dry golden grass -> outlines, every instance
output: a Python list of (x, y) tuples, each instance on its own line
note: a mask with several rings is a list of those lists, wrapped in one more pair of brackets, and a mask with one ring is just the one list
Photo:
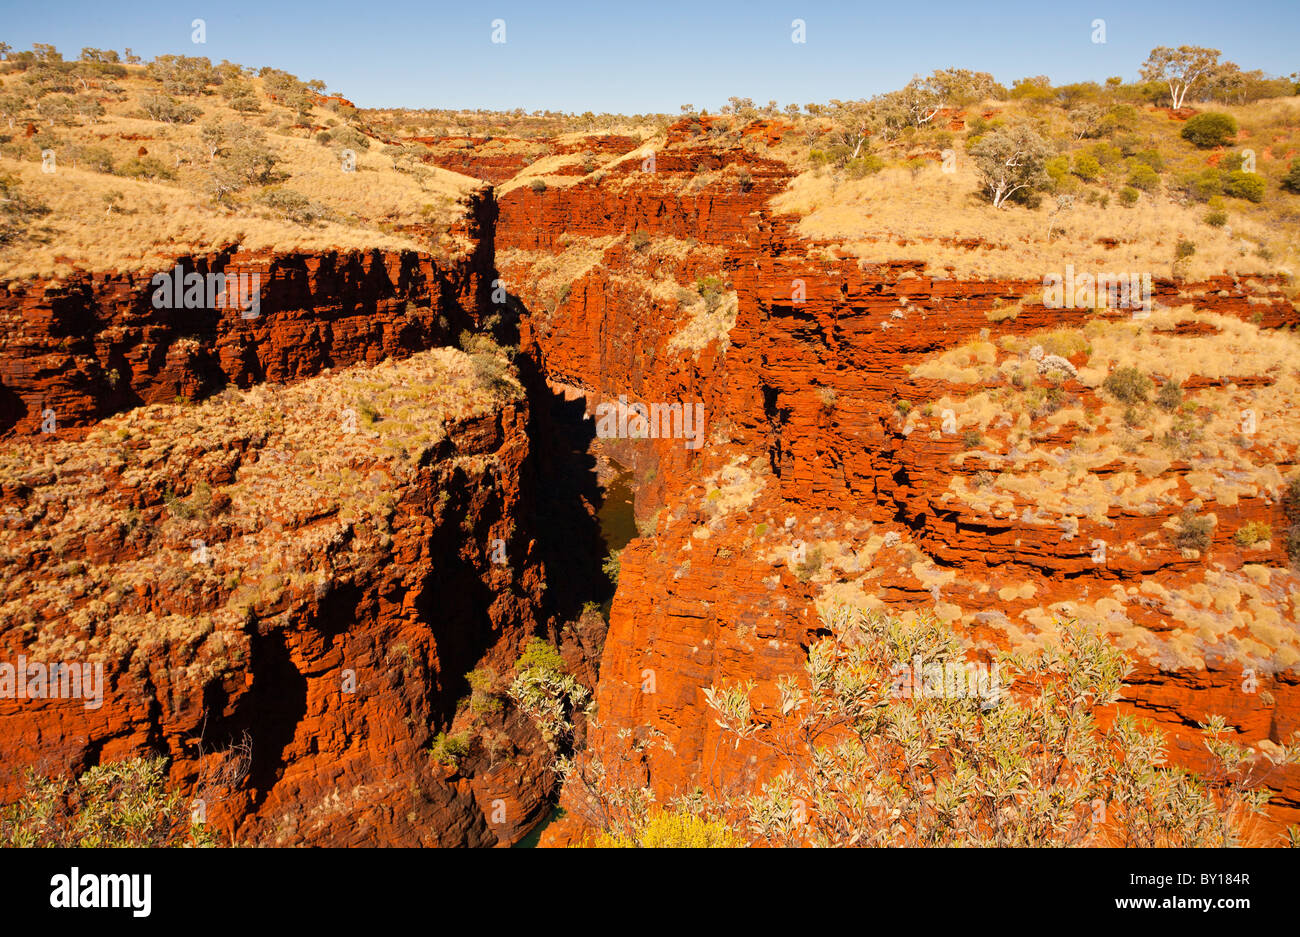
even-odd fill
[[(931, 274), (983, 278), (1040, 278), (1050, 273), (1064, 273), (1066, 263), (1081, 271), (1145, 272), (1168, 277), (1177, 240), (1187, 236), (1196, 243), (1196, 253), (1182, 269), (1183, 276), (1195, 279), (1228, 272), (1265, 274), (1277, 271), (1280, 263), (1294, 263), (1291, 245), (1253, 219), (1238, 225), (1233, 233), (1204, 224), (1205, 207), (1182, 207), (1163, 195), (1144, 196), (1134, 207), (1078, 205), (1052, 219), (1053, 236), (1049, 239), (1047, 210), (1011, 206), (997, 211), (971, 194), (979, 187), (972, 165), (959, 160), (957, 172), (945, 175), (936, 164), (913, 176), (909, 170), (888, 169), (859, 180), (836, 180), (832, 173), (809, 171), (797, 177), (771, 202), (775, 210), (801, 216), (796, 229), (807, 238), (834, 242), (838, 254), (873, 260), (924, 260)], [(1258, 243), (1275, 243), (1279, 252), (1271, 262), (1255, 255)], [(974, 248), (946, 242), (974, 240), (982, 242)], [(1114, 237), (1119, 245), (1111, 249), (1097, 240)]]
[[(247, 250), (278, 252), (336, 249), (422, 250), (429, 246), (411, 238), (331, 223), (309, 227), (249, 212), (224, 211), (198, 193), (171, 185), (144, 182), (64, 167), (54, 174), (44, 175), (36, 165), (20, 164), (9, 168), (20, 180), (24, 190), (52, 210), (32, 227), (39, 235), (0, 253), (0, 281), (41, 277), (57, 279), (80, 269), (131, 271), (157, 269), (179, 253), (212, 251), (235, 245)], [(102, 198), (110, 192), (122, 193), (122, 210), (109, 213)]]
[[(218, 93), (178, 98), (203, 110), (191, 124), (165, 123), (140, 117), (142, 98), (161, 90), (137, 65), (119, 83), (126, 92), (120, 96), (101, 95), (106, 111), (102, 117), (65, 128), (40, 120), (41, 136), (10, 145), (0, 169), (19, 177), (23, 196), (52, 210), (31, 222), (31, 235), (7, 246), (0, 258), (0, 279), (66, 275), (75, 268), (141, 270), (179, 253), (208, 251), (236, 244), (256, 250), (385, 249), (441, 250), (454, 255), (469, 246), (445, 236), (446, 228), (464, 215), (466, 199), (483, 183), (436, 167), (408, 163), (402, 172), (381, 151), (383, 142), (371, 138), (369, 148), (355, 147), (355, 171), (345, 172), (338, 144), (322, 145), (296, 117), (270, 100), (259, 77), (244, 78), (255, 90), (263, 110), (249, 114), (233, 110)], [(214, 160), (200, 136), (204, 124), (233, 121), (262, 130), (278, 163), (269, 186), (252, 185), (228, 197), (226, 205), (214, 203), (208, 181)], [(108, 151), (117, 170), (136, 158), (141, 146), (174, 177), (143, 181), (86, 169), (78, 152), (90, 147)], [(299, 223), (263, 203), (258, 196), (271, 185), (307, 197), (328, 220)], [(336, 132), (348, 123), (345, 116), (316, 106), (310, 122)], [(50, 144), (58, 168), (52, 173), (41, 172), (40, 144)], [(109, 211), (105, 196), (119, 193), (118, 211)], [(432, 232), (445, 233), (440, 243)]]
[[(831, 169), (811, 167), (804, 148), (784, 144), (772, 150), (801, 172), (772, 203), (773, 209), (798, 216), (798, 232), (809, 238), (830, 242), (838, 254), (877, 261), (919, 259), (936, 276), (1039, 278), (1072, 264), (1079, 270), (1150, 272), (1161, 277), (1170, 275), (1176, 241), (1184, 237), (1195, 243), (1196, 253), (1180, 267), (1180, 275), (1193, 279), (1221, 273), (1266, 273), (1296, 269), (1300, 222), (1300, 199), (1276, 189), (1276, 181), (1300, 138), (1300, 98), (1261, 101), (1248, 106), (1205, 108), (1233, 112), (1244, 130), (1236, 148), (1253, 147), (1270, 189), (1263, 204), (1225, 198), (1230, 224), (1218, 229), (1205, 223), (1206, 205), (1192, 201), (1185, 204), (1169, 184), (1182, 172), (1206, 168), (1210, 154), (1179, 139), (1182, 122), (1142, 108), (1135, 132), (1144, 147), (1159, 150), (1166, 162), (1162, 185), (1130, 207), (1122, 207), (1112, 190), (1107, 208), (1077, 198), (1074, 206), (1053, 216), (1054, 198), (1048, 193), (1037, 210), (1013, 205), (996, 211), (978, 196), (979, 182), (974, 163), (962, 145), (967, 133), (950, 134), (957, 171), (945, 174), (937, 161), (923, 160), (917, 173), (901, 167), (903, 157), (938, 146), (895, 144), (880, 150), (888, 168), (856, 181)], [(1073, 141), (1065, 131), (1060, 109), (1026, 110), (1022, 105), (996, 102), (990, 105), (1002, 121), (1030, 116), (1046, 123), (1053, 141), (1066, 141), (1066, 155), (1083, 150), (1096, 141)], [(1108, 248), (1100, 239), (1114, 239), (1119, 244)], [(969, 108), (968, 118), (983, 109)]]

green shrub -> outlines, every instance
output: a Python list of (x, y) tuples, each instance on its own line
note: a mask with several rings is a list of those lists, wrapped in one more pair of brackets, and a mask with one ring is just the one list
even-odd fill
[(1070, 159), (1064, 155), (1059, 155), (1046, 160), (1042, 166), (1050, 181), (1050, 187), (1054, 190), (1059, 190), (1067, 183), (1070, 170)]
[(1212, 209), (1206, 213), (1203, 219), (1207, 225), (1218, 228), (1226, 225), (1228, 218), (1227, 212), (1220, 209)]
[(296, 191), (276, 186), (263, 190), (258, 197), (258, 201), (280, 214), (289, 220), (302, 225), (310, 225), (320, 221), (328, 220), (333, 213), (325, 206)]
[(31, 771), (25, 776), (23, 793), (0, 813), (0, 848), (50, 847), (206, 847), (218, 845), (215, 837), (195, 821), (180, 794), (166, 792), (166, 760), (158, 757), (144, 757), (96, 765), (73, 781), (70, 777), (44, 778)]
[(467, 733), (452, 735), (440, 731), (435, 738), (430, 749), (430, 755), (437, 763), (452, 767), (457, 767), (461, 759), (468, 755), (470, 748), (470, 740)]
[(855, 159), (849, 159), (844, 164), (845, 173), (851, 178), (861, 178), (878, 172), (883, 169), (885, 164), (883, 159), (877, 155), (868, 153)]
[(1125, 404), (1134, 404), (1146, 401), (1153, 387), (1152, 380), (1136, 368), (1130, 366), (1117, 369), (1109, 374), (1102, 384), (1103, 389), (1118, 401)]
[(1160, 387), (1155, 398), (1155, 404), (1165, 411), (1172, 412), (1180, 406), (1183, 400), (1183, 394), (1181, 386), (1175, 381), (1170, 380), (1164, 382)]
[(1127, 186), (1119, 191), (1118, 196), (1120, 203), (1130, 207), (1136, 203), (1140, 197), (1137, 189)]
[(620, 557), (621, 551), (616, 550), (610, 552), (602, 562), (602, 571), (613, 586), (617, 586), (619, 577), (621, 570), (621, 564)]
[(1154, 149), (1144, 149), (1135, 152), (1132, 159), (1139, 163), (1147, 165), (1153, 170), (1157, 172), (1163, 171), (1164, 167), (1164, 162), (1163, 157), (1159, 151)]
[(540, 637), (533, 637), (525, 646), (518, 659), (515, 666), (516, 672), (521, 672), (529, 670), (540, 670), (550, 673), (564, 673), (567, 669), (565, 664), (556, 647), (552, 644)]
[(1189, 258), (1195, 254), (1196, 250), (1195, 243), (1184, 238), (1180, 238), (1176, 243), (1175, 250), (1175, 262), (1180, 262)]
[(1075, 155), (1071, 171), (1077, 176), (1087, 182), (1094, 182), (1101, 175), (1101, 165), (1095, 157), (1088, 153), (1080, 153)]
[(1294, 194), (1300, 194), (1300, 158), (1292, 160), (1287, 172), (1282, 178), (1281, 183), (1282, 188)]
[(122, 165), (116, 170), (117, 174), (128, 178), (157, 179), (169, 180), (174, 178), (175, 174), (173, 170), (156, 158), (151, 156), (133, 157)]
[(1263, 201), (1266, 193), (1266, 185), (1262, 176), (1256, 173), (1235, 170), (1228, 173), (1223, 177), (1223, 187), (1225, 194), (1258, 203)]
[(981, 432), (975, 429), (971, 429), (964, 432), (962, 436), (962, 443), (963, 447), (968, 449), (977, 447), (983, 443), (983, 436)]
[(1221, 173), (1230, 172), (1243, 169), (1245, 162), (1245, 158), (1244, 153), (1238, 152), (1234, 153), (1230, 152), (1223, 155), (1219, 162), (1217, 167)]
[(533, 192), (538, 193), (544, 192), (547, 188), (546, 182), (541, 179), (534, 179), (529, 182), (529, 187)]
[(1178, 188), (1190, 197), (1200, 201), (1208, 201), (1222, 193), (1222, 175), (1216, 168), (1206, 168), (1197, 172), (1184, 174), (1178, 177)]
[(1159, 174), (1146, 163), (1136, 162), (1130, 166), (1130, 171), (1127, 181), (1128, 185), (1148, 192), (1154, 190), (1159, 184)]
[(1102, 141), (1097, 143), (1090, 147), (1088, 151), (1099, 163), (1105, 169), (1117, 168), (1123, 161), (1123, 153), (1119, 148), (1110, 143)]
[(1195, 116), (1188, 120), (1181, 131), (1181, 136), (1198, 147), (1209, 148), (1225, 145), (1236, 137), (1238, 126), (1236, 120), (1229, 114), (1218, 112), (1206, 112)]

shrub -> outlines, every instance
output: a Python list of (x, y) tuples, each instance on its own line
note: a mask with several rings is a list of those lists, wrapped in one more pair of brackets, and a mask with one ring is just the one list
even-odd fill
[[(862, 609), (828, 607), (821, 612), (826, 637), (809, 648), (805, 677), (784, 676), (776, 684), (778, 699), (755, 720), (751, 685), (707, 688), (704, 698), (725, 733), (778, 754), (786, 769), (737, 805), (737, 822), (764, 846), (1044, 846), (1048, 845), (1215, 846), (1240, 844), (1247, 814), (1263, 814), (1267, 797), (1256, 775), (1300, 759), (1293, 741), (1268, 758), (1225, 740), (1226, 720), (1213, 715), (1202, 728), (1212, 757), (1214, 784), (1164, 764), (1167, 744), (1159, 731), (1125, 714), (1101, 728), (1094, 711), (1118, 701), (1132, 666), (1121, 649), (1074, 622), (1062, 622), (1059, 643), (1034, 656), (999, 655), (992, 673), (973, 671), (963, 642), (949, 629), (925, 614), (908, 622)], [(792, 817), (796, 803), (807, 805), (806, 816)], [(1105, 806), (1105, 822), (1095, 821), (1097, 804)]]
[(469, 754), (470, 746), (470, 740), (467, 733), (452, 735), (440, 731), (435, 738), (430, 749), (430, 756), (439, 763), (453, 768), (458, 766), (460, 760)]
[(509, 364), (501, 357), (499, 348), (497, 352), (489, 353), (476, 353), (471, 356), (472, 365), (477, 379), (495, 396), (508, 398), (516, 392), (516, 386), (512, 380)]
[(1234, 139), (1238, 131), (1237, 122), (1231, 115), (1219, 112), (1206, 112), (1195, 116), (1188, 120), (1181, 131), (1181, 136), (1198, 147), (1209, 148), (1224, 145)]
[(1237, 544), (1244, 547), (1248, 547), (1260, 542), (1272, 540), (1272, 529), (1269, 524), (1261, 522), (1251, 521), (1239, 528), (1234, 535), (1234, 539)]
[(818, 546), (809, 551), (806, 556), (793, 570), (795, 576), (801, 582), (806, 582), (823, 568), (825, 557), (822, 548)]
[(216, 838), (193, 820), (187, 802), (178, 794), (165, 791), (166, 763), (164, 758), (145, 757), (96, 765), (73, 781), (70, 777), (43, 778), (30, 771), (25, 778), (23, 794), (0, 814), (0, 847), (204, 847), (217, 845)]
[(1128, 185), (1145, 191), (1153, 191), (1159, 184), (1159, 174), (1147, 164), (1138, 162), (1131, 165), (1127, 181)]
[(1258, 203), (1263, 201), (1266, 193), (1266, 185), (1263, 177), (1256, 173), (1235, 170), (1228, 173), (1223, 177), (1223, 191), (1228, 195)]
[(572, 715), (587, 703), (591, 692), (567, 673), (567, 668), (557, 649), (542, 638), (534, 637), (526, 645), (515, 666), (515, 676), (508, 690), (509, 696), (534, 723), (546, 742), (554, 749), (572, 738), (573, 726)]
[(1212, 518), (1196, 516), (1189, 505), (1180, 514), (1178, 518), (1178, 528), (1175, 532), (1173, 538), (1175, 545), (1181, 549), (1193, 549), (1199, 551), (1203, 551), (1211, 544), (1214, 525)]
[(706, 308), (710, 312), (714, 311), (722, 301), (726, 288), (726, 283), (722, 278), (715, 276), (702, 276), (697, 279), (696, 285), (697, 293), (704, 299)]
[(1074, 158), (1071, 172), (1088, 183), (1094, 181), (1101, 175), (1101, 165), (1093, 155), (1086, 153), (1078, 153)]
[(1201, 201), (1209, 201), (1214, 197), (1222, 193), (1222, 175), (1216, 168), (1206, 168), (1198, 172), (1182, 174), (1178, 179), (1178, 188), (1191, 198)]
[(1176, 263), (1189, 259), (1195, 254), (1196, 248), (1195, 243), (1182, 237), (1176, 242), (1174, 258)]
[(1164, 167), (1164, 162), (1163, 157), (1159, 151), (1154, 149), (1137, 150), (1133, 155), (1132, 159), (1138, 163), (1147, 165), (1153, 170), (1157, 172), (1163, 171)]
[(844, 169), (847, 176), (857, 179), (876, 173), (883, 169), (885, 164), (882, 158), (874, 154), (869, 153), (854, 159), (849, 159), (844, 164)]
[(629, 244), (632, 249), (636, 251), (643, 251), (650, 243), (650, 237), (643, 229), (637, 229), (629, 238)]
[(744, 839), (731, 830), (724, 820), (698, 816), (683, 807), (661, 811), (636, 821), (631, 829), (621, 833), (601, 832), (581, 845), (593, 848), (740, 848), (748, 845)]
[(1153, 386), (1152, 380), (1136, 368), (1129, 365), (1111, 372), (1103, 382), (1102, 387), (1120, 403), (1129, 404), (1145, 402)]
[(168, 96), (155, 94), (141, 97), (141, 104), (144, 114), (150, 119), (166, 123), (176, 123), (185, 124), (192, 123), (202, 112), (201, 108), (187, 102), (180, 102)]
[(1292, 161), (1286, 173), (1282, 178), (1281, 183), (1282, 188), (1292, 193), (1300, 194), (1300, 157)]
[(964, 432), (962, 436), (962, 444), (966, 449), (974, 448), (982, 444), (983, 440), (982, 432), (972, 429)]
[(133, 157), (117, 169), (117, 174), (128, 178), (157, 179), (173, 179), (175, 174), (171, 169), (155, 157), (147, 156), (143, 157)]
[(502, 711), (502, 704), (498, 696), (498, 675), (491, 667), (485, 667), (473, 670), (466, 674), (466, 679), (471, 688), (470, 711), (477, 715), (487, 715)]
[(1220, 209), (1210, 209), (1205, 215), (1203, 219), (1207, 225), (1218, 228), (1223, 226), (1227, 223), (1228, 217), (1226, 212)]
[(619, 577), (621, 569), (620, 555), (621, 551), (616, 550), (610, 552), (602, 562), (602, 571), (613, 586), (617, 587)]
[(1288, 526), (1285, 536), (1285, 544), (1288, 555), (1293, 563), (1300, 565), (1300, 475), (1296, 475), (1289, 482), (1283, 493), (1282, 504), (1284, 513)]
[(547, 186), (544, 180), (540, 179), (534, 179), (529, 182), (529, 187), (533, 192), (538, 193), (544, 192), (546, 190)]
[(1182, 388), (1177, 382), (1171, 380), (1163, 382), (1155, 398), (1155, 404), (1165, 411), (1172, 412), (1180, 406), (1183, 400)]
[(1122, 205), (1130, 207), (1136, 203), (1140, 197), (1138, 190), (1130, 186), (1126, 186), (1118, 192), (1118, 198)]
[(260, 202), (295, 223), (309, 225), (329, 218), (332, 214), (328, 208), (295, 191), (278, 187), (273, 187), (262, 192), (257, 198)]

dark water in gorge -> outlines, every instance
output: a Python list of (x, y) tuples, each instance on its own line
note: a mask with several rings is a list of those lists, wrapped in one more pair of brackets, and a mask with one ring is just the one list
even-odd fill
[[(611, 458), (609, 462), (615, 473), (605, 487), (603, 501), (597, 512), (597, 521), (606, 552), (622, 550), (637, 534), (634, 509), (633, 473)], [(564, 815), (564, 810), (557, 806), (512, 848), (535, 848), (547, 826)], [(612, 595), (602, 606), (602, 613), (608, 618)]]

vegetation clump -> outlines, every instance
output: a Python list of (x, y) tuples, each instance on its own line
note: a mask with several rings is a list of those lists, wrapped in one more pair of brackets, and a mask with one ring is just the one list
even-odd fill
[(64, 848), (112, 848), (209, 847), (217, 845), (217, 837), (198, 823), (179, 793), (166, 791), (166, 760), (159, 757), (143, 757), (96, 765), (74, 780), (69, 776), (44, 778), (31, 771), (26, 775), (22, 794), (0, 814), (0, 846), (7, 848), (53, 847)]
[(1152, 380), (1135, 367), (1127, 366), (1112, 371), (1105, 379), (1102, 384), (1103, 389), (1119, 402), (1125, 404), (1145, 403), (1153, 387)]

